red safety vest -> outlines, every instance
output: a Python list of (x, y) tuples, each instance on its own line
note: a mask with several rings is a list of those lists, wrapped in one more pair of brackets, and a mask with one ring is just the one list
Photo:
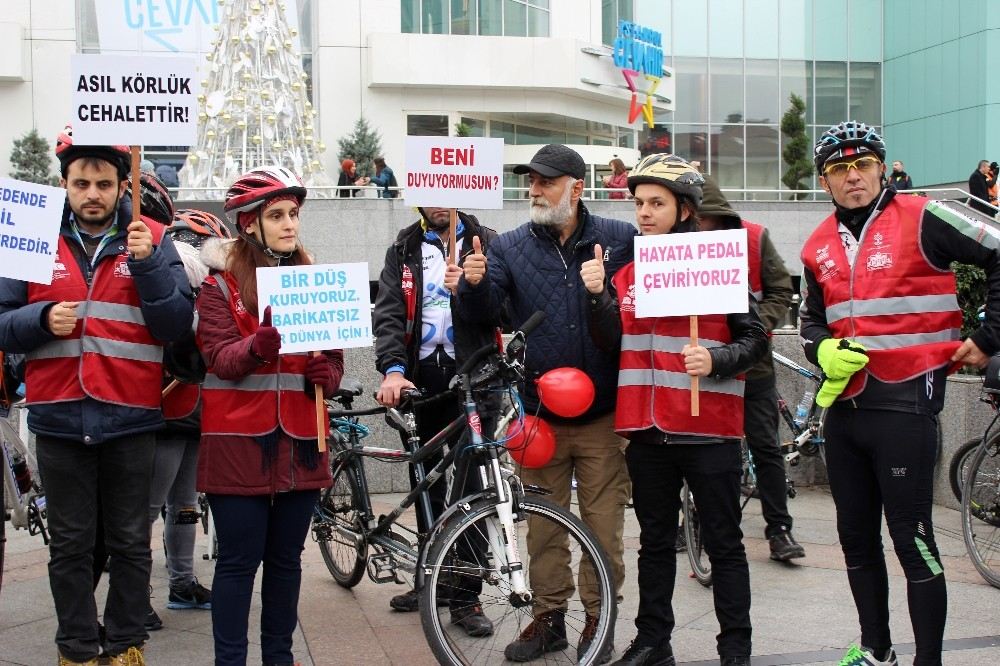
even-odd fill
[[(140, 306), (140, 299), (129, 270), (127, 252), (123, 241), (119, 256), (98, 262), (90, 286), (65, 238), (60, 234), (51, 285), (28, 283), (28, 303), (72, 301), (81, 302), (77, 309), (78, 321), (72, 333), (44, 344), (27, 355), (26, 374), (26, 400), (30, 405), (82, 400), (86, 395), (98, 401), (131, 407), (159, 409), (161, 401), (160, 393), (163, 347), (148, 330)], [(154, 246), (160, 244), (164, 231), (163, 226), (151, 220), (144, 219), (152, 234)]]
[(162, 404), (163, 417), (167, 420), (176, 420), (185, 418), (193, 414), (197, 408), (200, 399), (201, 387), (197, 384), (178, 383), (163, 399)]
[(862, 234), (853, 267), (849, 264), (838, 230), (838, 222), (832, 214), (820, 224), (805, 244), (801, 257), (803, 265), (811, 271), (822, 290), (828, 327), (835, 338), (851, 338), (868, 349), (869, 361), (864, 371), (855, 374), (840, 399), (852, 398), (863, 390), (867, 373), (883, 382), (896, 383), (909, 380), (927, 372), (949, 365), (951, 356), (959, 346), (962, 317), (957, 300), (954, 273), (933, 267), (925, 258), (919, 239), (921, 218), (928, 199), (916, 196), (896, 196), (876, 219), (868, 223)]
[(762, 277), (762, 238), (766, 227), (742, 219), (741, 224), (747, 230), (748, 242), (749, 286), (752, 293), (759, 304), (762, 300), (764, 295)]
[[(284, 354), (274, 363), (260, 365), (254, 372), (238, 380), (223, 380), (214, 373), (213, 367), (209, 366), (202, 386), (202, 434), (256, 436), (269, 434), (279, 427), (290, 436), (300, 439), (317, 439), (315, 400), (305, 393), (305, 369), (309, 354)], [(258, 322), (244, 307), (234, 276), (228, 273), (206, 277), (206, 282), (219, 288), (226, 295), (240, 334), (244, 337), (252, 335), (258, 328)]]
[[(643, 430), (653, 427), (670, 434), (736, 438), (743, 437), (743, 405), (744, 383), (742, 376), (732, 379), (701, 377), (699, 390), (700, 416), (691, 416), (691, 377), (686, 373), (681, 350), (690, 340), (690, 321), (688, 317), (635, 318), (634, 263), (629, 263), (615, 274), (613, 281), (619, 295), (622, 324), (622, 336), (615, 422), (615, 430), (622, 433)], [(698, 316), (699, 343), (706, 347), (722, 346), (732, 341), (725, 315)]]

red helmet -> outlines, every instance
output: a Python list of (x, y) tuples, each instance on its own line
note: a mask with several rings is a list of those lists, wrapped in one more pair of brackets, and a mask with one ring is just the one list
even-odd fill
[(178, 233), (184, 231), (189, 231), (200, 236), (223, 238), (231, 238), (232, 234), (226, 225), (217, 217), (209, 212), (193, 209), (183, 209), (177, 211), (173, 221), (167, 229), (168, 233)]
[(301, 205), (307, 194), (307, 190), (299, 178), (287, 168), (276, 166), (270, 166), (255, 169), (239, 177), (232, 185), (226, 193), (224, 209), (227, 213), (243, 213), (253, 211), (269, 200), (284, 194), (292, 194)]
[[(140, 172), (140, 209), (142, 214), (164, 225), (170, 226), (174, 220), (175, 210), (174, 205), (166, 187), (155, 175), (147, 172)], [(128, 196), (131, 196), (131, 178), (129, 178), (129, 187), (127, 191)]]
[(61, 175), (65, 178), (69, 164), (79, 158), (84, 157), (92, 157), (101, 159), (115, 165), (121, 178), (125, 178), (128, 172), (131, 158), (130, 148), (125, 145), (74, 145), (72, 126), (68, 124), (58, 135), (55, 144), (55, 153), (60, 165)]

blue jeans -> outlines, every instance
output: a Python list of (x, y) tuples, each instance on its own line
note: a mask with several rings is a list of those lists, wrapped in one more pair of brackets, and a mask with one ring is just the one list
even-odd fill
[(94, 596), (92, 566), (96, 535), (98, 506), (102, 513), (105, 547), (111, 559), (109, 587), (104, 613), (108, 653), (115, 655), (142, 644), (148, 637), (143, 625), (147, 609), (151, 559), (148, 513), (150, 482), (155, 442), (153, 432), (110, 440), (94, 445), (42, 435), (37, 436), (37, 458), (46, 493), (50, 546), (49, 579), (58, 621), (56, 643), (63, 656), (75, 661), (85, 661), (97, 657), (99, 648), (96, 602)]
[(212, 616), (216, 666), (246, 665), (248, 621), (256, 572), (263, 561), (261, 627), (262, 664), (290, 665), (294, 663), (292, 652), (292, 636), (297, 620), (297, 609), (301, 580), (301, 556), (319, 490), (281, 493), (271, 496), (208, 495), (218, 537), (219, 553), (213, 584)]

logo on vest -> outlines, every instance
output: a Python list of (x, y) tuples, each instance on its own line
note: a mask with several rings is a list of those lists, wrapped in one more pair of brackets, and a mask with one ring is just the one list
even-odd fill
[(635, 309), (635, 284), (629, 286), (627, 293), (620, 299), (620, 310), (623, 312), (627, 312), (634, 313)]
[(131, 279), (132, 277), (127, 263), (127, 259), (123, 257), (115, 265), (113, 274), (115, 277)]
[(838, 269), (835, 263), (830, 256), (829, 249), (829, 243), (817, 249), (815, 261), (820, 274), (816, 276), (818, 281), (822, 282), (832, 278), (838, 273)]
[(247, 313), (247, 311), (244, 305), (241, 297), (236, 300), (235, 308), (238, 315), (243, 315)]
[(64, 263), (60, 262), (57, 255), (53, 266), (52, 281), (54, 281), (70, 277), (70, 274)]
[(869, 272), (891, 268), (893, 264), (893, 259), (892, 254), (886, 252), (876, 251), (867, 257), (866, 267)]

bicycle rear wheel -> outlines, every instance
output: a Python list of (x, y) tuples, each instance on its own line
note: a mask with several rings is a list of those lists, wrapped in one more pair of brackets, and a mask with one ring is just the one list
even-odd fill
[(974, 565), (985, 580), (995, 587), (1000, 587), (1000, 458), (996, 440), (992, 440), (990, 444), (976, 449), (970, 462), (962, 499), (962, 515), (963, 535), (967, 550)]
[(689, 562), (696, 579), (702, 585), (707, 587), (712, 585), (712, 578), (711, 567), (708, 556), (704, 550), (701, 535), (700, 524), (692, 493), (685, 482), (682, 491), (683, 526), (685, 531), (686, 549)]
[[(443, 664), (495, 664), (505, 661), (504, 651), (533, 620), (533, 602), (521, 600), (513, 594), (505, 556), (489, 547), (491, 536), (504, 535), (495, 505), (487, 501), (481, 501), (451, 518), (431, 544), (426, 562), (420, 606), (423, 629), (435, 657)], [(617, 602), (610, 562), (590, 529), (578, 518), (561, 507), (538, 497), (524, 497), (515, 519), (514, 550), (522, 557), (527, 586), (535, 602), (553, 604), (550, 608), (564, 608), (566, 644), (543, 655), (545, 663), (595, 664), (610, 640), (617, 613)], [(492, 635), (470, 638), (461, 627), (451, 623), (451, 608), (459, 610), (477, 602), (493, 625)], [(547, 562), (545, 575), (532, 565), (527, 543), (529, 529), (537, 539), (545, 532), (546, 553), (565, 558), (569, 566), (561, 571)], [(589, 614), (596, 619), (592, 640), (582, 654), (577, 654)], [(556, 599), (569, 597), (561, 605)]]
[[(967, 441), (961, 445), (952, 457), (949, 466), (949, 481), (954, 495), (957, 501), (961, 504), (962, 500), (962, 490), (966, 476), (967, 476), (971, 461), (978, 447), (982, 443), (982, 438), (974, 438)], [(991, 443), (995, 443), (1000, 433), (991, 438)]]
[(360, 530), (360, 490), (353, 472), (352, 462), (342, 462), (334, 466), (332, 486), (323, 492), (315, 510), (313, 529), (323, 559), (330, 573), (339, 585), (350, 588), (358, 584), (364, 576), (367, 563), (367, 544)]

